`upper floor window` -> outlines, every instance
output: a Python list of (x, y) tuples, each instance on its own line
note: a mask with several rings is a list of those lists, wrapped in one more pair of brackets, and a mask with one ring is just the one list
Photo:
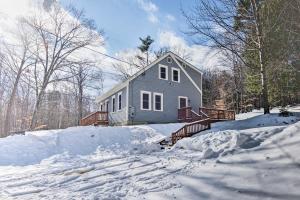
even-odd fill
[(141, 91), (141, 97), (140, 101), (141, 105), (139, 106), (141, 106), (141, 110), (151, 110), (151, 92), (145, 91)]
[(180, 82), (180, 70), (176, 68), (172, 68), (172, 81), (176, 82)]
[(163, 94), (161, 93), (153, 93), (153, 97), (154, 101), (153, 107), (154, 111), (163, 111)]
[(103, 111), (103, 104), (101, 102), (100, 107), (100, 111)]
[(115, 102), (115, 96), (113, 96), (112, 99), (112, 112), (115, 112), (116, 111)]
[(172, 58), (171, 57), (167, 57), (167, 61), (168, 63), (172, 63)]
[(118, 110), (121, 110), (122, 108), (122, 92), (118, 93)]
[(168, 80), (168, 66), (162, 65), (160, 63), (159, 68), (159, 79)]

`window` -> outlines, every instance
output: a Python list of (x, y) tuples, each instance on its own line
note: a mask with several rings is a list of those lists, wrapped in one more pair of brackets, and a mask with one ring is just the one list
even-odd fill
[(163, 111), (163, 94), (161, 93), (153, 93), (153, 97), (154, 101), (153, 107), (154, 111)]
[(178, 108), (183, 108), (188, 106), (188, 97), (180, 96), (178, 98)]
[(122, 108), (122, 92), (118, 93), (118, 110), (120, 111)]
[(116, 109), (115, 104), (115, 96), (113, 96), (112, 99), (112, 112), (115, 112), (116, 111), (115, 107)]
[(172, 63), (172, 61), (171, 57), (167, 57), (167, 61), (168, 63)]
[(101, 102), (100, 107), (100, 111), (103, 111), (103, 104)]
[(176, 82), (180, 82), (180, 70), (176, 68), (172, 68), (172, 81)]
[(168, 67), (164, 65), (162, 65), (160, 63), (159, 68), (159, 79), (168, 80)]
[(151, 110), (151, 92), (145, 91), (141, 91), (141, 110)]
[(104, 111), (108, 112), (109, 110), (109, 100), (106, 100), (105, 102), (105, 106), (106, 110)]

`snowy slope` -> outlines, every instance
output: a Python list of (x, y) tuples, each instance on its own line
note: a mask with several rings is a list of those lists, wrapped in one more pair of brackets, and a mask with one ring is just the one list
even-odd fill
[[(5, 149), (17, 159), (25, 159), (20, 163), (12, 158), (0, 166), (0, 199), (135, 199), (252, 199), (300, 199), (300, 176), (298, 176), (300, 169), (300, 115), (286, 118), (274, 114), (262, 116), (260, 112), (250, 114), (248, 119), (245, 113), (240, 120), (233, 122), (225, 122), (214, 124), (212, 129), (180, 141), (170, 150), (153, 149), (151, 144), (159, 138), (166, 136), (183, 124), (176, 124), (104, 128), (82, 127), (50, 132), (39, 132), (29, 133), (25, 136), (14, 136), (2, 140), (0, 144), (0, 157), (4, 159)], [(36, 152), (44, 147), (49, 150), (56, 149), (54, 155), (51, 151), (48, 156), (44, 155), (35, 160), (20, 150), (21, 157), (13, 153), (13, 148), (3, 148), (2, 144), (16, 141), (15, 150), (31, 146)], [(23, 147), (21, 137), (29, 141), (33, 138), (36, 138)], [(47, 145), (34, 147), (39, 140)], [(25, 165), (26, 158), (34, 165)], [(300, 106), (293, 109), (300, 114)], [(59, 142), (53, 142), (55, 137), (59, 138)], [(8, 166), (13, 163), (22, 166)], [(91, 137), (91, 133), (96, 135)], [(50, 140), (55, 145), (51, 145)]]
[(62, 130), (39, 131), (33, 132), (28, 132), (24, 135), (16, 135), (5, 138), (0, 138), (0, 165), (22, 165), (35, 164), (48, 157), (66, 152), (71, 155), (86, 155), (94, 152), (98, 149), (104, 149), (120, 153), (137, 152), (147, 152), (161, 148), (153, 143), (155, 143), (167, 136), (184, 125), (176, 122), (175, 124), (147, 125), (116, 127), (96, 127), (92, 126), (86, 127), (73, 127)]

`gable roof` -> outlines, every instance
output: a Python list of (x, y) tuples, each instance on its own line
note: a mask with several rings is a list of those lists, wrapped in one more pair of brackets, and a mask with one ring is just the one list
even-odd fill
[(177, 64), (178, 65), (182, 68), (181, 64), (176, 61), (176, 59), (177, 59), (191, 68), (202, 75), (203, 73), (196, 67), (183, 59), (174, 53), (170, 51), (169, 52), (157, 59), (144, 68), (140, 70), (134, 74), (125, 81), (118, 84), (108, 91), (102, 95), (96, 98), (96, 102), (99, 102), (104, 100), (117, 92), (122, 89), (128, 86), (129, 82), (133, 80), (140, 75), (158, 63), (162, 60), (169, 56), (171, 56), (173, 59), (176, 58), (175, 61)]

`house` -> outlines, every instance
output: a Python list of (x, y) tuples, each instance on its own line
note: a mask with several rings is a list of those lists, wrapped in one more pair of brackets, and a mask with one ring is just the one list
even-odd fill
[[(178, 122), (178, 109), (188, 107), (193, 108), (198, 111), (201, 106), (202, 108), (202, 72), (197, 68), (172, 52), (168, 52), (163, 56), (159, 58), (135, 74), (127, 80), (117, 85), (101, 96), (97, 97), (96, 102), (98, 103), (100, 112), (108, 112), (108, 124), (113, 125), (141, 124), (144, 123), (163, 123)], [(194, 115), (198, 115), (197, 112), (192, 111)]]

